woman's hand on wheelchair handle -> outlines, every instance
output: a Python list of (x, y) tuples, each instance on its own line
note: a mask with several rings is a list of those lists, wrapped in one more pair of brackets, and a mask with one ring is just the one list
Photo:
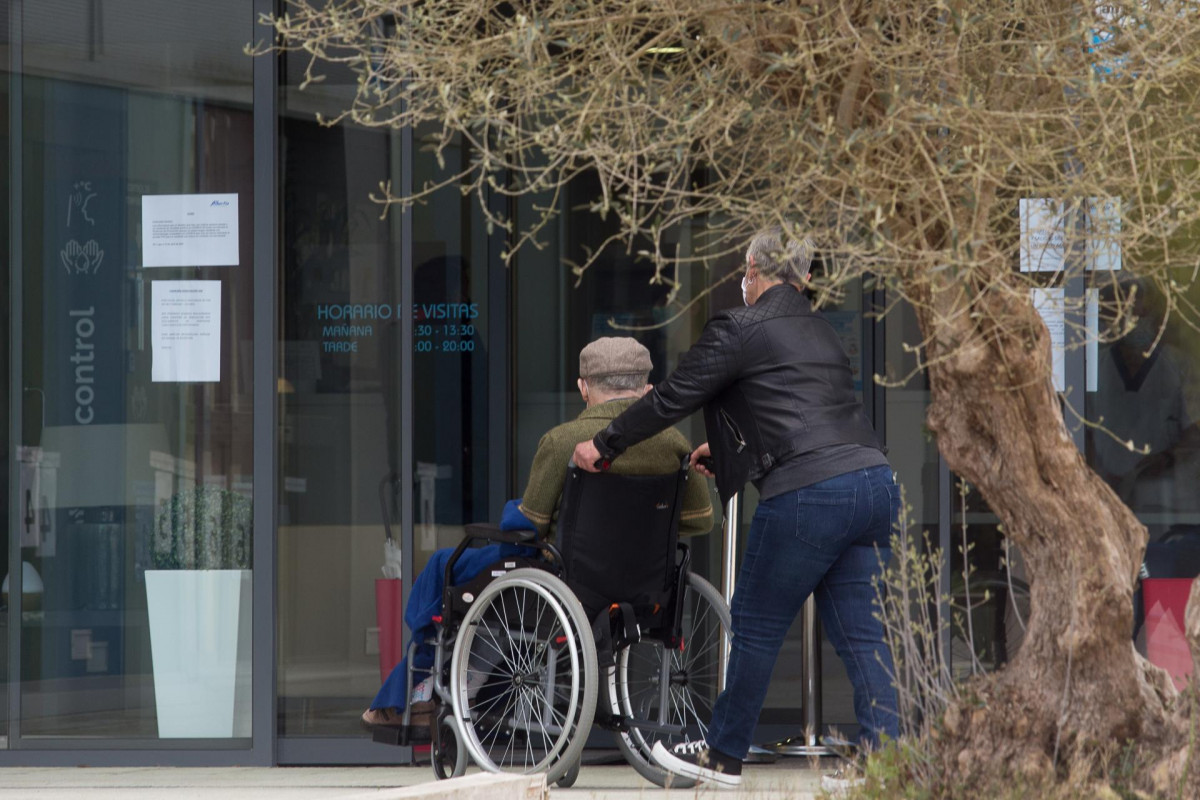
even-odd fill
[(713, 462), (710, 448), (707, 441), (696, 448), (692, 453), (690, 457), (691, 466), (696, 471), (708, 478), (716, 478), (713, 469)]
[(575, 464), (586, 471), (595, 473), (607, 469), (607, 464), (603, 460), (593, 441), (588, 440), (577, 444), (572, 459)]

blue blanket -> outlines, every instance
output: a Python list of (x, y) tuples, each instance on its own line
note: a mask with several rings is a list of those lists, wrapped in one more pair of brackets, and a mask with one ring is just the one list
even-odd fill
[[(413, 658), (413, 686), (427, 676), (433, 664), (435, 649), (426, 643), (437, 634), (432, 618), (441, 612), (445, 567), (455, 548), (443, 548), (434, 552), (426, 566), (415, 578), (408, 599), (404, 619), (413, 634), (412, 639), (419, 643)], [(538, 551), (534, 548), (509, 544), (493, 544), (465, 550), (453, 567), (452, 583), (456, 585), (471, 580), (490, 564), (505, 557), (517, 556), (530, 557)], [(392, 708), (402, 711), (407, 701), (406, 673), (408, 669), (406, 656), (390, 673), (370, 706), (371, 709)], [(500, 526), (502, 530), (534, 530), (534, 525), (518, 510), (519, 500), (509, 500), (505, 507)]]

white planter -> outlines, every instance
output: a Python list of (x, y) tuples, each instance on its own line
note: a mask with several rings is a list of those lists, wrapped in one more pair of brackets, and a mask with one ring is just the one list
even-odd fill
[(251, 736), (251, 570), (149, 570), (145, 572), (159, 738), (218, 738)]

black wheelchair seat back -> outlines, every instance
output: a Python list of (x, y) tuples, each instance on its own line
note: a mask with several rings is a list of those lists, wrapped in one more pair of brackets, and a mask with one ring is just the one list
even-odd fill
[(637, 609), (658, 609), (672, 606), (677, 580), (677, 549), (679, 518), (689, 464), (685, 457), (679, 470), (661, 475), (618, 475), (610, 473), (589, 473), (573, 465), (568, 468), (560, 504), (556, 543), (564, 562), (566, 582), (579, 599), (590, 617), (614, 603), (626, 603)]

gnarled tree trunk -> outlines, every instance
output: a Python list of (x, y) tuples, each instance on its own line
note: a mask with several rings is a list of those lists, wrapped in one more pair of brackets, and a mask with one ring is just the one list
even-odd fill
[[(1020, 651), (1008, 667), (977, 682), (973, 699), (947, 713), (946, 773), (970, 784), (984, 770), (1008, 770), (1034, 780), (1052, 776), (1056, 758), (1094, 751), (1130, 740), (1157, 742), (1169, 750), (1183, 743), (1173, 706), (1176, 693), (1165, 673), (1139, 657), (1132, 644), (1133, 592), (1148, 535), (1143, 525), (1086, 463), (1069, 435), (1050, 379), (1048, 334), (1032, 304), (1015, 291), (984, 291), (976, 296), (971, 309), (941, 310), (935, 296), (917, 312), (929, 345), (931, 400), (927, 421), (950, 468), (978, 489), (1002, 522), (1006, 536), (1021, 552), (1031, 582), (1031, 614)], [(1188, 617), (1200, 626), (1200, 601), (1194, 591)], [(989, 320), (1006, 320), (1003, 327), (989, 325)]]

